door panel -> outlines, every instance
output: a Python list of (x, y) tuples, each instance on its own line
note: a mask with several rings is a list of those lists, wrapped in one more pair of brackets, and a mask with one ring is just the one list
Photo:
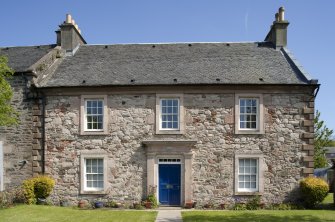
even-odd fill
[(160, 164), (159, 167), (159, 198), (160, 204), (165, 205), (180, 205), (180, 201), (181, 175), (181, 165), (179, 164)]

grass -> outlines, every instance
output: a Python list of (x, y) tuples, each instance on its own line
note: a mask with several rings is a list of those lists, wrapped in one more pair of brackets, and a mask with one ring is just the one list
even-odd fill
[(222, 221), (227, 222), (238, 222), (242, 221), (255, 222), (311, 222), (335, 221), (335, 212), (333, 204), (333, 194), (330, 192), (320, 206), (324, 210), (289, 210), (285, 211), (281, 210), (268, 210), (246, 211), (186, 211), (182, 212), (183, 222), (220, 222)]
[(69, 222), (73, 221), (78, 222), (93, 222), (91, 221), (100, 222), (127, 222), (131, 221), (134, 222), (138, 221), (145, 222), (151, 222), (155, 221), (156, 216), (158, 212), (150, 211), (116, 211), (107, 209), (97, 210), (83, 210), (72, 208), (58, 207), (52, 206), (24, 205), (20, 205), (12, 208), (0, 210), (0, 222), (50, 222), (48, 221), (56, 222)]
[(238, 222), (242, 221), (255, 222), (311, 222), (318, 222), (335, 221), (335, 211), (327, 210), (291, 210), (287, 211), (263, 210), (259, 210), (255, 211), (196, 211), (182, 212), (183, 221), (186, 222)]

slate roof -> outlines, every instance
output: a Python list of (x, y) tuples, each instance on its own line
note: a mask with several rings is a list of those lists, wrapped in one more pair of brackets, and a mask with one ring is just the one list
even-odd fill
[(155, 85), (198, 84), (309, 84), (309, 77), (302, 72), (300, 68), (284, 49), (276, 50), (267, 42), (254, 43), (187, 43), (153, 44), (128, 44), (106, 45), (82, 45), (73, 56), (65, 57), (58, 67), (49, 75), (48, 80), (40, 83), (42, 87), (100, 86), (107, 85)]
[(39, 46), (35, 46), (13, 47), (6, 47), (0, 48), (0, 55), (5, 55), (8, 59), (8, 65), (17, 72), (24, 72), (28, 71), (29, 67), (31, 66), (44, 56), (46, 54), (53, 49), (56, 45), (43, 45)]

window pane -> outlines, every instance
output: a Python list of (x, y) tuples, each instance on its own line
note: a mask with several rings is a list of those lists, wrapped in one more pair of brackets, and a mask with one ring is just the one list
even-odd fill
[(246, 128), (249, 128), (247, 129), (251, 128), (251, 123), (250, 122), (246, 122)]
[(244, 99), (240, 99), (240, 106), (245, 106), (245, 100)]
[(252, 166), (251, 171), (252, 174), (256, 174), (257, 173), (256, 168), (257, 167), (253, 167)]
[(97, 102), (98, 101), (94, 100), (91, 102), (92, 106), (93, 107), (97, 107)]
[(244, 188), (244, 182), (239, 182), (239, 188)]
[(166, 107), (162, 107), (162, 112), (163, 114), (167, 112), (167, 108)]
[(167, 100), (167, 106), (172, 106), (172, 100)]
[(249, 175), (250, 171), (250, 167), (246, 167), (245, 169), (245, 173), (248, 173)]
[(246, 128), (246, 123), (244, 122), (240, 122), (240, 128)]
[(168, 121), (172, 121), (172, 115), (168, 115), (167, 118)]
[(257, 107), (252, 107), (252, 113), (257, 113)]
[(172, 122), (168, 122), (168, 128), (172, 128)]
[(178, 107), (173, 107), (173, 113), (178, 113)]
[(246, 159), (244, 160), (245, 166), (250, 166), (250, 159)]
[(166, 100), (162, 100), (162, 106), (166, 106), (167, 105)]
[(178, 100), (173, 100), (173, 106), (178, 106)]
[(239, 182), (243, 182), (244, 180), (244, 176), (243, 175), (239, 175)]
[(252, 104), (252, 100), (248, 99), (246, 101), (246, 106), (251, 106)]
[(242, 167), (244, 166), (244, 159), (240, 159), (239, 162), (239, 166)]
[(178, 122), (173, 122), (173, 128), (178, 129)]
[(239, 173), (243, 174), (244, 172), (244, 167), (241, 167), (240, 165), (239, 169)]
[(97, 181), (98, 179), (98, 175), (96, 174), (93, 175), (93, 180)]
[(256, 159), (251, 159), (250, 161), (250, 165), (256, 167), (257, 164), (255, 163), (257, 162)]
[(250, 188), (250, 183), (248, 182), (245, 183), (245, 188)]
[(178, 115), (173, 115), (173, 121), (178, 121)]
[(251, 181), (255, 182), (256, 180), (256, 175), (252, 175), (251, 177)]
[(240, 115), (240, 121), (245, 121), (246, 119), (245, 115)]
[(97, 181), (93, 181), (93, 187), (98, 187), (98, 182)]
[(167, 122), (162, 122), (162, 128), (167, 128)]
[(87, 129), (92, 129), (92, 123), (87, 123)]
[(91, 174), (87, 174), (87, 180), (93, 180), (93, 175)]
[(255, 123), (256, 119), (256, 115), (251, 115), (251, 121), (254, 121)]
[(98, 108), (98, 114), (103, 114), (103, 108)]
[(251, 182), (251, 188), (257, 189), (256, 188), (256, 182)]
[(87, 181), (87, 187), (92, 187), (93, 186), (93, 182), (91, 181)]
[(98, 101), (98, 108), (102, 108), (103, 106), (103, 101)]
[(103, 181), (98, 181), (98, 183), (97, 187), (99, 188), (103, 188)]
[(256, 127), (256, 123), (254, 122), (251, 123), (251, 128), (255, 129)]
[(253, 99), (252, 102), (252, 106), (256, 106), (257, 104), (257, 100)]
[(172, 113), (172, 107), (168, 107), (167, 110), (167, 111), (169, 114)]

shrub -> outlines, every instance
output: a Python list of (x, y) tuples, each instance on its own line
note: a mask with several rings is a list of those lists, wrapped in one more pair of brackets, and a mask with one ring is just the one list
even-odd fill
[(39, 176), (25, 180), (24, 180), (22, 185), (23, 193), (25, 197), (27, 205), (28, 204), (35, 204), (37, 198), (41, 198), (44, 199), (48, 197), (51, 193), (54, 187), (55, 183), (53, 179), (47, 176), (42, 175), (44, 176)]
[(327, 195), (329, 190), (329, 187), (327, 183), (322, 179), (314, 177), (307, 177), (300, 182), (300, 187), (304, 203), (307, 208), (313, 208), (318, 204), (322, 202)]
[(48, 197), (51, 193), (54, 187), (55, 183), (55, 182), (52, 178), (42, 175), (44, 176), (39, 176), (34, 178), (34, 193), (36, 198), (42, 198), (44, 199)]
[(157, 199), (155, 195), (153, 194), (151, 194), (147, 196), (147, 200), (149, 203), (150, 201), (152, 205), (150, 206), (153, 208), (157, 208), (158, 206)]
[(30, 204), (34, 204), (36, 203), (36, 199), (34, 191), (34, 178), (30, 178), (32, 179), (27, 179), (23, 181), (22, 186), (23, 191), (26, 201), (25, 203)]
[(246, 210), (246, 204), (244, 203), (235, 203), (232, 208), (234, 210)]
[(254, 197), (249, 200), (248, 201), (246, 204), (246, 209), (249, 210), (256, 210), (260, 209), (260, 196), (256, 196)]

